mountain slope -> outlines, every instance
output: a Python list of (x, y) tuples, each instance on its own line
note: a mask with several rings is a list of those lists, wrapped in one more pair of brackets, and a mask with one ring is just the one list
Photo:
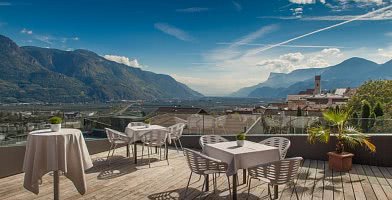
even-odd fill
[(171, 77), (167, 75), (153, 73), (107, 60), (100, 56), (90, 51), (85, 50), (65, 51), (54, 49), (50, 49), (35, 47), (19, 47), (10, 39), (0, 35), (0, 101), (39, 101), (62, 102), (101, 101), (127, 99), (148, 99), (171, 98), (193, 98), (202, 96), (201, 94), (192, 90), (185, 85), (176, 81)]
[[(323, 90), (332, 90), (337, 88), (346, 87), (358, 87), (364, 82), (368, 80), (375, 79), (392, 79), (392, 61), (382, 64), (381, 65), (368, 60), (362, 58), (358, 58), (354, 57), (344, 61), (341, 63), (331, 67), (325, 68), (321, 74), (322, 80), (321, 85)], [(308, 79), (296, 82), (287, 87), (277, 89), (273, 90), (269, 87), (263, 87), (257, 88), (249, 93), (249, 97), (260, 97), (281, 98), (285, 98), (289, 94), (295, 94), (303, 90), (314, 87), (314, 81), (313, 77)], [(271, 95), (273, 96), (266, 96)]]
[(231, 96), (240, 97), (244, 97), (251, 96), (250, 94), (256, 89), (265, 87), (268, 91), (272, 88), (285, 88), (297, 82), (312, 78), (316, 75), (320, 74), (326, 69), (320, 68), (313, 68), (309, 69), (301, 69), (295, 70), (287, 74), (281, 73), (276, 73), (272, 72), (266, 81), (256, 85), (250, 87), (246, 87), (241, 89), (236, 92), (232, 93)]

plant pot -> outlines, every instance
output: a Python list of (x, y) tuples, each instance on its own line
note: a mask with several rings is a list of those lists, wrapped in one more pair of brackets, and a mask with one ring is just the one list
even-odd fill
[(244, 141), (246, 140), (237, 140), (237, 146), (243, 147), (244, 145)]
[(55, 132), (59, 132), (61, 129), (61, 124), (52, 124), (50, 125), (51, 127), (51, 131)]
[(339, 172), (343, 172), (348, 171), (352, 169), (352, 156), (353, 158), (354, 154), (348, 152), (344, 152), (340, 154), (335, 152), (328, 152), (327, 154), (329, 158), (329, 169), (332, 170)]

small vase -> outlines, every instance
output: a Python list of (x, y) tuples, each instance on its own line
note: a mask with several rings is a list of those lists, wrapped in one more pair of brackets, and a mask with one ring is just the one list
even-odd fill
[(59, 132), (61, 129), (61, 124), (52, 124), (50, 125), (51, 127), (51, 131), (54, 132)]
[(237, 140), (237, 146), (243, 147), (244, 145), (244, 140)]

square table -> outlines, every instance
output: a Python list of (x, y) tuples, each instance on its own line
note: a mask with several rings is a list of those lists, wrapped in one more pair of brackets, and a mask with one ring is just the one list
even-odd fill
[[(136, 142), (141, 140), (144, 134), (150, 131), (155, 130), (163, 130), (167, 131), (167, 128), (162, 126), (156, 125), (136, 126), (130, 126), (130, 124), (126, 127), (125, 131), (125, 134), (132, 139), (130, 141), (134, 143), (134, 163), (137, 164), (137, 146)], [(171, 138), (170, 140), (170, 135), (168, 132), (168, 136), (167, 140), (170, 144)], [(127, 144), (127, 156), (129, 156), (129, 148)], [(167, 152), (168, 150), (166, 148), (166, 160), (167, 158)]]
[(209, 156), (216, 159), (220, 160), (228, 164), (228, 168), (226, 174), (229, 176), (233, 176), (233, 199), (237, 199), (237, 171), (240, 169), (244, 169), (244, 171), (248, 168), (253, 167), (257, 165), (264, 164), (275, 161), (280, 160), (280, 156), (279, 149), (275, 147), (268, 146), (263, 144), (246, 141), (243, 147), (237, 146), (236, 140), (229, 142), (224, 142), (212, 144), (206, 144), (204, 147), (204, 153)]

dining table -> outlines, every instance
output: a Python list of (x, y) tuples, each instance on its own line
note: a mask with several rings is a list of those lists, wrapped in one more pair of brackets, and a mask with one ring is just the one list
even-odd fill
[(59, 200), (59, 179), (60, 173), (71, 180), (80, 194), (85, 194), (87, 189), (85, 171), (93, 166), (84, 138), (82, 132), (77, 129), (70, 129), (64, 128), (55, 132), (49, 129), (34, 131), (29, 133), (27, 139), (23, 168), (24, 174), (24, 187), (28, 190), (38, 195), (41, 177), (49, 172), (53, 172), (54, 198), (55, 200)]
[[(158, 125), (151, 125), (147, 124), (142, 126), (131, 126), (131, 124), (127, 124), (129, 125), (125, 128), (125, 133), (130, 139), (134, 146), (134, 151), (133, 149), (134, 157), (134, 163), (137, 164), (137, 142), (142, 140), (143, 135), (151, 131), (156, 130), (168, 131), (166, 127), (165, 127)], [(169, 132), (168, 132), (167, 141), (165, 142), (171, 143), (171, 140)], [(166, 159), (168, 159), (168, 148), (165, 149), (166, 153)], [(129, 156), (129, 148), (127, 144), (127, 156)]]
[[(237, 199), (238, 170), (243, 169), (244, 173), (244, 183), (246, 183), (246, 169), (253, 167), (258, 165), (280, 160), (280, 156), (279, 149), (276, 147), (269, 146), (262, 144), (249, 141), (244, 141), (244, 146), (238, 146), (236, 141), (232, 141), (228, 142), (223, 142), (212, 144), (206, 144), (203, 149), (203, 153), (210, 157), (214, 158), (227, 163), (228, 167), (226, 173), (227, 176), (232, 176), (233, 200)], [(274, 185), (274, 198), (277, 198), (277, 193), (278, 187)], [(208, 177), (206, 180), (206, 184), (208, 184)], [(207, 190), (208, 190), (208, 185), (206, 186)]]

